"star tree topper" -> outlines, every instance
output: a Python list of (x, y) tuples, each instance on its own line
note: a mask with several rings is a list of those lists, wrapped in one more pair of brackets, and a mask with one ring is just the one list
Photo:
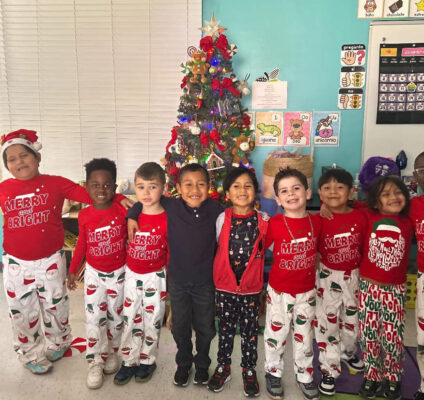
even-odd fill
[(205, 24), (206, 25), (198, 29), (202, 30), (205, 34), (205, 36), (210, 36), (214, 39), (218, 38), (220, 34), (226, 30), (227, 29), (223, 27), (218, 24), (222, 21), (217, 21), (215, 18), (214, 13), (213, 13), (210, 21), (204, 21)]

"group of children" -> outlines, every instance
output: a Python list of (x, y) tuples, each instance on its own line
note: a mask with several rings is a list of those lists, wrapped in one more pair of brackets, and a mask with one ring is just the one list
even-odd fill
[[(125, 196), (115, 194), (116, 165), (108, 159), (94, 159), (86, 165), (86, 190), (64, 178), (40, 174), (37, 168), (41, 158), (35, 131), (18, 130), (2, 138), (3, 162), (14, 178), (0, 183), (0, 204), (4, 213), (4, 238), (3, 277), (14, 335), (14, 347), (22, 364), (36, 374), (46, 373), (63, 356), (71, 341), (68, 319), (69, 301), (66, 291), (66, 267), (63, 252), (63, 229), (61, 214), (64, 197), (91, 205), (79, 212), (79, 238), (68, 276), (67, 287), (75, 289), (75, 275), (85, 256), (86, 260), (84, 290), (87, 333), (88, 388), (96, 389), (103, 384), (103, 374), (115, 373), (114, 382), (121, 386), (134, 377), (137, 382), (147, 382), (155, 371), (158, 345), (167, 296), (171, 299), (172, 333), (177, 346), (174, 385), (187, 386), (193, 363), (195, 367), (194, 382), (218, 393), (231, 378), (231, 358), (237, 325), (241, 340), (243, 391), (248, 398), (260, 395), (256, 373), (259, 311), (263, 281), (264, 255), (267, 248), (273, 249), (273, 260), (266, 292), (265, 355), (266, 394), (273, 399), (283, 399), (284, 348), (291, 329), (293, 342), (293, 363), (296, 381), (306, 400), (318, 399), (320, 394), (335, 394), (335, 380), (341, 372), (341, 361), (356, 371), (364, 371), (364, 381), (358, 393), (369, 400), (382, 393), (391, 400), (399, 399), (402, 368), (406, 268), (414, 228), (418, 243), (417, 324), (419, 349), (424, 347), (424, 239), (424, 196), (410, 200), (406, 187), (398, 177), (388, 176), (376, 180), (368, 190), (367, 207), (360, 203), (351, 204), (353, 179), (345, 170), (331, 169), (322, 175), (318, 184), (322, 207), (321, 214), (311, 215), (305, 209), (311, 194), (305, 176), (296, 169), (280, 170), (274, 181), (275, 197), (283, 212), (271, 218), (253, 208), (259, 185), (252, 170), (242, 167), (231, 169), (222, 187), (232, 207), (226, 209), (208, 196), (209, 174), (200, 164), (188, 164), (180, 170), (177, 187), (180, 198), (164, 197), (165, 177), (163, 169), (156, 163), (145, 163), (135, 173), (134, 185), (138, 202), (127, 213)], [(214, 315), (219, 319), (217, 366), (209, 378), (209, 348), (215, 333)], [(318, 388), (313, 381), (313, 338), (318, 344), (322, 376)], [(424, 152), (415, 159), (414, 174), (420, 186), (424, 189)], [(418, 364), (424, 377), (424, 352), (418, 351)], [(424, 400), (423, 382), (415, 399)], [(363, 358), (356, 355), (358, 336)], [(196, 335), (193, 355), (192, 328)]]

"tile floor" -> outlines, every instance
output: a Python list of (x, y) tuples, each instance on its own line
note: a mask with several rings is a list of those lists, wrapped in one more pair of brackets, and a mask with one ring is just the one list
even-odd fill
[[(240, 339), (236, 337), (235, 350), (233, 356), (233, 372), (232, 379), (226, 386), (222, 392), (215, 394), (202, 387), (198, 387), (191, 384), (185, 388), (175, 387), (172, 382), (175, 365), (174, 358), (176, 350), (170, 331), (164, 327), (162, 331), (158, 361), (158, 367), (151, 381), (145, 384), (137, 383), (133, 380), (125, 386), (119, 387), (113, 384), (113, 376), (106, 376), (103, 388), (94, 391), (87, 389), (85, 385), (87, 366), (83, 355), (78, 354), (55, 363), (53, 371), (48, 374), (40, 376), (32, 375), (28, 370), (24, 369), (18, 361), (11, 345), (11, 331), (4, 291), (0, 289), (0, 318), (2, 325), (0, 336), (0, 358), (2, 367), (0, 389), (0, 400), (48, 400), (53, 399), (62, 400), (109, 399), (124, 398), (129, 399), (133, 398), (158, 399), (164, 400), (171, 399), (189, 400), (194, 399), (207, 399), (226, 400), (244, 399), (242, 388), (241, 368), (239, 367), (240, 353)], [(83, 291), (79, 289), (70, 294), (71, 302), (71, 312), (70, 321), (74, 337), (85, 337)], [(286, 399), (294, 400), (303, 399), (295, 383), (293, 370), (289, 361), (283, 377)], [(260, 399), (268, 398), (265, 394), (265, 383), (263, 371), (263, 335), (259, 336), (259, 360), (257, 370), (261, 388)], [(407, 310), (406, 345), (411, 346), (416, 345), (414, 318), (413, 310)], [(212, 362), (210, 373), (215, 367), (215, 358), (217, 347), (217, 338), (212, 342), (211, 353)], [(288, 345), (285, 360), (292, 360), (291, 346)], [(3, 288), (2, 277), (0, 273), (0, 287)]]

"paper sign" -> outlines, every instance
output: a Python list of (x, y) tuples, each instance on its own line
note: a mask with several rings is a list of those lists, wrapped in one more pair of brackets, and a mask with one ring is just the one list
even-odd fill
[(385, 0), (384, 5), (383, 17), (386, 18), (393, 18), (408, 17), (409, 13), (409, 5), (410, 1), (408, 0)]
[(409, 16), (412, 17), (424, 17), (424, 0), (414, 0), (410, 2), (410, 9)]
[(362, 44), (347, 44), (342, 46), (341, 53), (341, 62), (342, 66), (347, 66), (351, 67), (356, 66), (361, 66), (365, 65), (366, 61), (366, 46)]
[(365, 67), (342, 67), (340, 75), (340, 86), (343, 88), (362, 88), (365, 83)]
[(338, 100), (338, 108), (345, 110), (356, 110), (362, 108), (363, 96), (363, 89), (339, 89)]
[(381, 18), (383, 14), (383, 6), (384, 0), (359, 0), (358, 3), (358, 18)]
[(257, 146), (281, 146), (282, 140), (283, 116), (283, 111), (270, 111), (268, 112), (257, 112), (256, 115), (256, 142), (255, 142)]
[(299, 146), (310, 147), (310, 134), (312, 118), (312, 112), (285, 112), (284, 117), (284, 131), (283, 146)]
[(287, 109), (287, 81), (276, 81), (258, 82), (256, 81), (252, 83), (252, 109)]
[(340, 111), (333, 112), (317, 111), (313, 113), (312, 125), (313, 133), (313, 141), (315, 146), (332, 146), (337, 147), (339, 146), (340, 128)]

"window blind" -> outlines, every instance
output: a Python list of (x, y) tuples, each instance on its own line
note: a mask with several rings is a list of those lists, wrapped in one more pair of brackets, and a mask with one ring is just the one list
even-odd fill
[[(145, 161), (160, 161), (170, 136), (170, 131), (176, 121), (182, 75), (179, 66), (187, 57), (186, 48), (191, 45), (197, 46), (201, 35), (201, 0), (0, 0), (0, 129), (2, 134), (20, 128), (37, 130), (43, 144), (41, 169), (43, 173), (62, 175), (76, 181), (84, 179), (84, 164), (95, 157), (107, 157), (117, 162), (118, 178), (132, 180), (136, 168)], [(11, 176), (6, 171), (2, 178)]]

